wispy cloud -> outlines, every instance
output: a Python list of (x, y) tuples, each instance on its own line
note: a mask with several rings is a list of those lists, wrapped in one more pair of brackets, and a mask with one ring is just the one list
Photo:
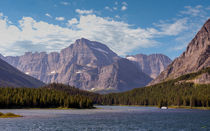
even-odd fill
[(185, 9), (187, 10), (181, 11), (181, 15), (182, 14), (190, 15), (196, 17), (194, 16), (203, 15), (201, 14), (202, 10), (202, 6), (200, 5), (198, 5), (194, 7), (190, 6), (185, 6)]
[(71, 4), (70, 3), (65, 1), (63, 1), (61, 2), (59, 3), (66, 6)]
[(127, 8), (128, 4), (126, 2), (122, 2), (122, 5), (121, 10), (123, 11), (127, 10)]
[(66, 19), (63, 17), (56, 17), (55, 20), (60, 21), (64, 21)]
[(75, 11), (79, 14), (81, 15), (86, 14), (92, 14), (93, 12), (92, 8), (91, 10), (86, 10), (76, 9)]
[(48, 13), (47, 13), (44, 15), (50, 18), (52, 18), (52, 16)]
[(109, 11), (113, 11), (112, 8), (108, 7), (110, 6), (105, 6), (104, 10), (105, 9)]
[(159, 35), (163, 35), (174, 36), (178, 35), (181, 31), (182, 32), (187, 29), (187, 18), (182, 18), (184, 19), (178, 19), (171, 23), (171, 22), (168, 23), (164, 21), (161, 21), (161, 23), (155, 24), (158, 28), (159, 27), (160, 30)]
[(75, 18), (70, 19), (72, 20), (68, 20), (67, 26), (70, 26), (78, 23), (78, 20)]
[(123, 11), (127, 9), (128, 4), (125, 2), (123, 2), (120, 4), (119, 5), (117, 1), (112, 4), (114, 5), (105, 6), (104, 9), (110, 11), (111, 12), (119, 10), (117, 9), (123, 10)]
[(118, 15), (114, 15), (116, 16), (114, 17), (119, 19), (121, 17)]

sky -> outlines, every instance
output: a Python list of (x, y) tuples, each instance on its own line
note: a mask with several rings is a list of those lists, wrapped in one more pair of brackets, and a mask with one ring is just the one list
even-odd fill
[(0, 0), (0, 53), (5, 56), (11, 56), (22, 55), (26, 52), (58, 52), (62, 49), (67, 47), (77, 39), (84, 38), (88, 39), (92, 41), (97, 41), (107, 45), (111, 49), (119, 55), (123, 57), (127, 55), (144, 54), (150, 55), (148, 54), (160, 53), (168, 56), (173, 59), (179, 56), (186, 48), (188, 44), (193, 38), (208, 18), (210, 18), (210, 0)]

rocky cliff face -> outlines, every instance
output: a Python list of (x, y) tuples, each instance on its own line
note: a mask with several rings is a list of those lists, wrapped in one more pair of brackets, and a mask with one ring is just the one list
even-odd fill
[[(133, 63), (128, 60), (124, 58), (120, 58), (122, 59), (119, 59), (111, 65), (105, 66), (100, 70), (99, 77), (98, 87), (106, 87), (106, 89), (110, 89), (113, 90), (118, 88), (120, 91), (124, 91), (128, 90), (128, 86), (131, 89), (138, 87), (146, 86), (145, 85), (145, 83), (148, 83), (153, 79), (151, 78), (136, 67)], [(108, 84), (106, 83), (112, 83), (111, 87), (109, 84)]]
[(199, 32), (198, 32), (194, 38), (189, 44), (187, 47), (186, 51), (179, 57), (174, 60), (167, 68), (167, 69), (162, 72), (157, 78), (150, 83), (150, 85), (153, 84), (155, 84), (165, 80), (170, 79), (176, 78), (180, 76), (188, 73), (195, 72), (203, 68), (209, 67), (210, 65), (210, 18), (203, 26)]
[(141, 70), (152, 78), (154, 79), (171, 63), (171, 59), (168, 57), (162, 54), (156, 54), (146, 55), (142, 54), (138, 54), (136, 55), (130, 55), (126, 57), (129, 60), (136, 64)]
[(48, 54), (44, 52), (39, 53), (35, 53), (27, 52), (22, 56), (16, 57), (8, 56), (3, 59), (26, 74), (30, 75), (46, 83), (57, 82), (76, 86), (76, 87), (87, 90), (93, 90), (114, 89), (120, 91), (128, 90), (139, 87), (144, 86), (153, 79), (151, 78), (140, 70), (136, 68), (134, 64), (126, 59), (120, 58), (117, 54), (112, 51), (105, 45), (98, 42), (92, 41), (82, 38), (83, 39), (76, 40), (75, 43), (64, 49), (59, 53), (53, 52)]
[(0, 60), (0, 86), (6, 87), (10, 86), (8, 87), (34, 87), (32, 88), (43, 86), (44, 84), (44, 83), (30, 76), (26, 75), (20, 71), (10, 65), (6, 62), (1, 59)]

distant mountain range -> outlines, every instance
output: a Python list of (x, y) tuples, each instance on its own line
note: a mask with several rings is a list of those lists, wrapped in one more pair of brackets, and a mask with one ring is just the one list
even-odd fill
[(30, 76), (26, 75), (12, 66), (10, 65), (6, 62), (1, 59), (0, 60), (0, 86), (3, 87), (32, 87), (34, 88), (39, 87), (44, 85), (44, 83)]
[[(61, 50), (61, 52), (53, 52), (48, 54), (44, 52), (39, 53), (35, 53), (27, 52), (21, 56), (0, 56), (4, 60), (26, 74), (38, 79), (46, 83), (51, 83), (56, 82), (75, 86), (76, 87), (82, 89), (94, 91), (106, 90), (114, 92), (125, 91), (138, 87), (142, 87), (146, 85), (154, 78), (169, 64), (171, 60), (166, 56), (159, 54), (149, 56), (143, 55), (140, 58), (140, 55), (132, 56), (138, 59), (138, 63), (136, 60), (135, 62), (127, 57), (128, 59), (122, 58), (115, 53), (111, 50), (105, 45), (95, 41), (90, 41), (86, 39), (82, 38), (75, 41), (75, 43), (66, 48)], [(146, 69), (147, 65), (149, 69)]]
[(151, 78), (155, 79), (171, 62), (171, 59), (168, 57), (164, 55), (160, 54), (156, 54), (146, 55), (142, 54), (139, 54), (135, 55), (130, 55), (126, 56), (127, 59), (131, 61), (139, 67), (144, 73), (148, 74)]
[[(210, 67), (210, 20), (209, 18), (187, 47), (186, 51), (182, 53), (182, 55), (175, 59), (159, 76), (149, 84), (151, 85), (165, 81), (170, 79), (174, 79), (185, 74), (190, 73), (196, 72), (200, 70), (205, 68)], [(197, 80), (197, 83), (199, 83), (199, 81), (203, 81), (200, 83), (205, 83), (205, 81), (208, 82), (210, 78), (210, 74), (208, 73), (204, 73), (199, 76), (203, 80)]]

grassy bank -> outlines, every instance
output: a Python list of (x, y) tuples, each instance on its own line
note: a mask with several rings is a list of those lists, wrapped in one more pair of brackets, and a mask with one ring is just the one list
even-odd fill
[(13, 118), (18, 117), (22, 117), (24, 116), (13, 114), (15, 113), (5, 113), (5, 114), (0, 112), (0, 118)]

